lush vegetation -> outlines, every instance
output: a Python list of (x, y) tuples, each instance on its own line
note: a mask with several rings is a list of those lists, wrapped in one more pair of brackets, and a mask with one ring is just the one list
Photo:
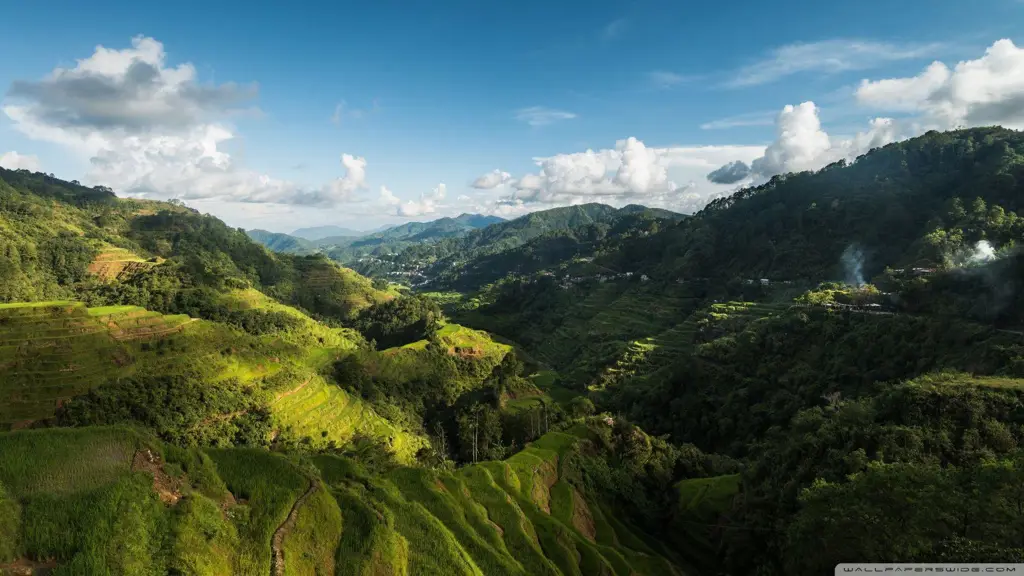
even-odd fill
[[(120, 574), (266, 574), (280, 552), (286, 573), (432, 573), (587, 574), (607, 570), (616, 574), (671, 574), (678, 559), (668, 550), (650, 548), (644, 528), (622, 520), (606, 520), (619, 505), (644, 501), (646, 491), (657, 492), (669, 468), (681, 461), (673, 449), (659, 444), (655, 458), (628, 445), (646, 437), (640, 431), (593, 422), (550, 433), (513, 458), (447, 471), (400, 467), (367, 468), (349, 454), (294, 452), (288, 457), (258, 449), (180, 449), (128, 428), (104, 428), (36, 430), (0, 434), (0, 482), (6, 498), (0, 502), (0, 530), (7, 534), (0, 563), (23, 557), (56, 561), (55, 574), (109, 573)], [(593, 477), (580, 472), (592, 467), (597, 471)]]
[(844, 561), (1021, 561), (1024, 556), (1024, 327), (1021, 264), (1024, 134), (995, 128), (928, 134), (813, 173), (790, 174), (719, 200), (690, 218), (635, 207), (575, 206), (468, 230), (443, 222), (427, 239), (416, 225), (377, 234), (365, 244), (408, 243), (397, 253), (365, 259), (366, 271), (444, 290), (418, 294), (337, 266), (327, 255), (274, 254), (217, 220), (176, 204), (136, 201), (24, 171), (0, 173), (0, 423), (14, 430), (0, 434), (0, 568), (55, 568), (58, 574), (402, 573), (533, 574), (819, 574)]
[(316, 247), (313, 242), (300, 237), (292, 236), (287, 234), (270, 232), (265, 230), (246, 230), (247, 235), (252, 239), (273, 251), (294, 254), (308, 254), (316, 251)]
[(567, 259), (586, 256), (608, 250), (626, 237), (645, 236), (657, 230), (661, 222), (675, 222), (683, 217), (670, 212), (633, 205), (618, 209), (600, 204), (588, 204), (535, 212), (514, 220), (492, 224), (456, 237), (446, 238), (439, 241), (414, 243), (398, 253), (362, 260), (353, 266), (363, 274), (407, 278), (414, 284), (429, 283), (438, 287), (475, 288), (508, 275), (528, 273), (559, 264)]
[(358, 261), (360, 267), (372, 268), (380, 256), (397, 253), (410, 246), (423, 243), (431, 243), (442, 239), (458, 237), (476, 229), (504, 221), (499, 217), (474, 214), (463, 214), (457, 217), (446, 217), (427, 222), (411, 222), (368, 233), (358, 232), (334, 226), (327, 226), (297, 230), (293, 235), (269, 232), (262, 230), (251, 230), (246, 233), (254, 240), (274, 251), (293, 254), (307, 254), (322, 250), (338, 263), (353, 264)]

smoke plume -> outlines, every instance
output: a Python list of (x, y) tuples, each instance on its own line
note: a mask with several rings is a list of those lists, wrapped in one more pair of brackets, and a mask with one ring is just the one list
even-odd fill
[(842, 254), (841, 260), (844, 270), (846, 283), (856, 287), (860, 287), (866, 284), (863, 273), (864, 263), (864, 254), (860, 247), (850, 244)]
[(969, 257), (969, 264), (978, 264), (990, 261), (995, 259), (995, 249), (988, 240), (982, 240), (975, 244), (973, 253)]

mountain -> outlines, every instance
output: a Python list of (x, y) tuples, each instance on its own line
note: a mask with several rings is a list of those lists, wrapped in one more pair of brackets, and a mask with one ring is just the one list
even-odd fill
[(0, 170), (0, 546), (0, 573), (165, 574), (367, 573), (526, 574), (703, 574), (818, 575), (848, 561), (923, 562), (1024, 562), (1024, 450), (1024, 134), (995, 127), (924, 135), (812, 173), (788, 174), (714, 202), (690, 218), (641, 208), (588, 205), (546, 211), (450, 237), (410, 243), (398, 254), (372, 258), (428, 280), (423, 293), (367, 278), (323, 256), (274, 253), (218, 220), (175, 203), (127, 199), (41, 174)]
[(505, 221), (499, 217), (465, 213), (455, 218), (447, 217), (427, 222), (413, 222), (389, 228), (370, 236), (369, 238), (379, 238), (383, 240), (395, 240), (426, 241), (459, 235), (474, 229), (481, 228)]
[[(649, 233), (660, 225), (653, 222), (672, 223), (686, 217), (670, 212), (633, 205), (618, 209), (602, 204), (593, 203), (534, 212), (513, 220), (494, 224), (454, 238), (447, 238), (437, 242), (413, 244), (394, 256), (383, 256), (353, 264), (362, 274), (370, 275), (411, 274), (421, 284), (427, 281), (437, 288), (472, 289), (511, 273), (535, 272), (574, 256), (585, 256), (615, 240), (633, 234)], [(654, 228), (640, 230), (649, 225)]]
[(379, 231), (365, 234), (358, 239), (329, 237), (319, 240), (318, 244), (322, 246), (340, 245), (345, 244), (353, 246), (375, 246), (395, 241), (421, 242), (460, 235), (474, 229), (480, 228), (504, 221), (502, 218), (475, 214), (463, 214), (454, 218), (448, 217), (426, 222), (411, 222), (396, 226), (387, 227)]
[(289, 235), (310, 241), (316, 241), (330, 237), (359, 237), (368, 233), (347, 228), (330, 225), (325, 226), (302, 228), (296, 230)]
[(263, 245), (272, 251), (296, 254), (309, 254), (316, 251), (315, 245), (310, 241), (303, 238), (281, 233), (276, 233), (258, 229), (254, 230), (247, 230), (246, 234), (255, 241)]
[[(1020, 457), (1020, 432), (1005, 407), (1024, 407), (1024, 257), (1018, 249), (1024, 237), (1024, 134), (1007, 129), (984, 128), (926, 135), (873, 150), (850, 164), (838, 163), (819, 171), (784, 175), (716, 201), (697, 214), (647, 235), (632, 235), (597, 253), (585, 266), (550, 266), (533, 274), (501, 280), (452, 301), (448, 308), (460, 322), (500, 333), (558, 372), (564, 386), (589, 391), (598, 408), (625, 415), (647, 430), (746, 462), (739, 499), (726, 498), (696, 521), (723, 527), (720, 532), (703, 531), (720, 556), (712, 565), (725, 573), (817, 574), (849, 558), (871, 556), (917, 560), (1022, 557), (1014, 531), (964, 529), (962, 521), (939, 521), (942, 511), (979, 506), (994, 514), (1005, 513), (992, 499), (1010, 488), (1005, 479), (972, 496), (954, 487), (983, 471), (989, 458), (1007, 463)], [(947, 485), (951, 491), (933, 507), (892, 514), (901, 490), (919, 496)], [(874, 514), (891, 515), (883, 532), (901, 535), (889, 540), (860, 530)], [(697, 507), (714, 484), (688, 480), (679, 485)], [(980, 433), (985, 427), (1017, 429), (1009, 444)], [(928, 534), (903, 532), (897, 526), (921, 526), (935, 518), (942, 527)], [(454, 272), (448, 286), (480, 272), (468, 267)], [(969, 404), (975, 425), (951, 415)], [(834, 513), (859, 518), (830, 525)]]
[(386, 228), (378, 232), (370, 233), (358, 238), (330, 237), (321, 239), (316, 242), (332, 259), (342, 263), (349, 263), (366, 256), (376, 256), (396, 253), (409, 246), (419, 243), (432, 243), (441, 239), (460, 237), (476, 229), (505, 221), (497, 217), (472, 214), (463, 214), (454, 218), (448, 217), (426, 222), (413, 222)]
[[(532, 307), (550, 298), (560, 305), (545, 304), (534, 314), (526, 308), (498, 306), (501, 318), (519, 318), (522, 329), (504, 325), (497, 331), (538, 352), (561, 350), (551, 339), (563, 337), (550, 328), (593, 296), (592, 303), (607, 311), (619, 301), (634, 314), (646, 314), (630, 305), (630, 300), (657, 298), (671, 314), (654, 325), (663, 330), (686, 319), (700, 299), (765, 299), (776, 293), (798, 294), (824, 281), (877, 282), (887, 290), (915, 290), (915, 299), (901, 305), (924, 308), (925, 286), (959, 286), (975, 293), (973, 316), (986, 321), (1024, 322), (1009, 304), (1020, 287), (1011, 270), (1024, 229), (1024, 194), (1020, 193), (1024, 175), (1024, 134), (1012, 130), (986, 128), (925, 135), (871, 151), (852, 164), (838, 163), (818, 171), (779, 176), (762, 186), (741, 190), (732, 196), (715, 201), (693, 216), (660, 228), (656, 233), (627, 235), (593, 256), (592, 285), (563, 289), (557, 283), (566, 273), (560, 273), (550, 280), (523, 279), (534, 299), (520, 301)], [(650, 283), (603, 285), (595, 277), (631, 273), (630, 282), (645, 274)], [(982, 269), (965, 268), (983, 246), (991, 251), (983, 258), (1006, 257)], [(561, 362), (583, 358), (578, 349), (569, 347), (553, 366), (571, 370)], [(588, 345), (573, 330), (563, 334), (574, 347)], [(939, 272), (925, 280), (911, 282), (915, 269)], [(526, 258), (509, 251), (496, 251), (495, 256), (525, 263)], [(458, 284), (458, 274), (474, 274), (475, 263), (445, 282)], [(625, 333), (623, 344), (652, 334)], [(581, 326), (578, 331), (596, 334), (613, 334)], [(495, 296), (506, 288), (494, 287)]]
[[(0, 573), (257, 574), (409, 571), (478, 574), (677, 573), (681, 556), (649, 545), (653, 525), (630, 524), (619, 508), (639, 510), (641, 494), (672, 492), (666, 479), (639, 469), (626, 444), (640, 437), (655, 450), (643, 459), (672, 469), (684, 454), (631, 426), (611, 427), (603, 418), (569, 418), (569, 399), (542, 368), (516, 359), (512, 345), (446, 320), (432, 301), (400, 294), (317, 255), (274, 254), (220, 220), (174, 203), (119, 198), (104, 188), (87, 188), (42, 174), (0, 169), (0, 471)], [(585, 486), (576, 473), (591, 468), (595, 479)], [(627, 485), (600, 475), (614, 469)], [(709, 473), (699, 457), (687, 463)]]

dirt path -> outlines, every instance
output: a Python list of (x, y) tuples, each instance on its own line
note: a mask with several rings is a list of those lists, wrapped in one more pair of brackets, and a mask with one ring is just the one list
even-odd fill
[(137, 451), (134, 456), (131, 467), (131, 471), (145, 471), (153, 476), (153, 487), (162, 502), (168, 505), (177, 504), (181, 497), (179, 482), (168, 475), (163, 468), (163, 464), (159, 456), (147, 449)]
[(285, 562), (283, 546), (283, 541), (285, 537), (295, 524), (300, 508), (320, 485), (315, 481), (311, 481), (309, 487), (305, 493), (296, 500), (286, 519), (273, 534), (271, 545), (272, 557), (271, 572), (271, 576), (283, 576), (285, 573)]
[(275, 401), (280, 400), (296, 393), (303, 389), (312, 379), (311, 377), (305, 380), (302, 384), (291, 390), (284, 392), (280, 394), (275, 397)]

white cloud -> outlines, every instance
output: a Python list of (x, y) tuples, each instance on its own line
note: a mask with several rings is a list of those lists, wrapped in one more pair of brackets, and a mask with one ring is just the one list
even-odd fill
[(918, 76), (909, 78), (887, 79), (876, 81), (863, 80), (855, 94), (859, 103), (876, 108), (898, 111), (916, 111), (921, 104), (926, 101), (937, 91), (947, 83), (951, 75), (949, 70), (943, 63), (935, 62)]
[(407, 217), (413, 217), (435, 213), (440, 206), (439, 202), (445, 198), (446, 192), (446, 185), (441, 183), (429, 193), (421, 195), (419, 200), (410, 200), (397, 206), (397, 215)]
[[(763, 156), (754, 160), (750, 166), (752, 182), (762, 181), (779, 174), (819, 169), (841, 159), (852, 160), (874, 148), (896, 141), (899, 136), (894, 120), (886, 118), (877, 118), (872, 120), (867, 131), (858, 133), (851, 138), (831, 138), (822, 127), (817, 108), (813, 102), (808, 101), (796, 106), (788, 105), (781, 111), (776, 120), (777, 138), (766, 148)], [(708, 178), (727, 167), (723, 166), (720, 170), (709, 174)]]
[(529, 125), (536, 127), (548, 125), (558, 121), (577, 118), (576, 114), (570, 112), (552, 109), (540, 106), (535, 106), (518, 110), (515, 117), (516, 119)]
[(478, 189), (492, 189), (507, 183), (511, 180), (511, 176), (509, 173), (496, 169), (481, 176), (474, 181), (471, 186)]
[(24, 102), (20, 107), (21, 111), (41, 124), (72, 130), (116, 129), (131, 133), (144, 132), (157, 128), (174, 128), (199, 124), (212, 115), (218, 115), (237, 110), (236, 106), (254, 97), (257, 89), (253, 86), (243, 88), (231, 83), (213, 86), (197, 82), (195, 67), (187, 63), (172, 68), (165, 65), (166, 56), (162, 44), (153, 39), (139, 36), (133, 39), (132, 48), (118, 51), (98, 46), (91, 57), (77, 62), (77, 66), (71, 69), (57, 68), (47, 77), (38, 81), (14, 81), (7, 95)]
[(648, 148), (640, 141), (630, 136), (620, 147), (620, 164), (614, 178), (615, 182), (627, 190), (634, 192), (641, 195), (651, 192), (664, 190), (670, 192), (676, 190), (676, 184), (668, 180), (667, 166), (659, 160), (659, 152)]
[(856, 96), (859, 103), (877, 109), (917, 113), (916, 131), (928, 129), (947, 129), (959, 126), (999, 125), (1019, 129), (1024, 128), (1024, 51), (1007, 38), (996, 42), (978, 59), (959, 62), (951, 71), (944, 63), (934, 62), (915, 77), (886, 79), (875, 81), (864, 80), (857, 89)]
[(682, 211), (696, 210), (709, 199), (729, 191), (732, 187), (706, 181), (705, 174), (738, 157), (747, 163), (763, 154), (764, 146), (715, 146), (654, 148), (635, 138), (617, 141), (615, 148), (563, 154), (534, 159), (539, 171), (524, 175), (511, 182), (514, 192), (490, 207), (489, 212), (501, 216), (507, 216), (516, 211), (527, 211), (538, 204), (549, 206), (576, 204), (586, 202), (601, 202), (617, 205), (635, 202)]
[(934, 62), (916, 76), (862, 81), (856, 92), (857, 103), (881, 111), (905, 113), (905, 117), (896, 120), (889, 118), (873, 118), (865, 130), (846, 138), (831, 137), (821, 126), (817, 107), (811, 102), (785, 107), (776, 120), (777, 138), (751, 166), (752, 181), (757, 182), (781, 173), (819, 169), (839, 159), (851, 160), (873, 149), (898, 140), (915, 136), (932, 129), (945, 130), (957, 127), (995, 125), (1024, 130), (1024, 51), (1004, 38), (992, 44), (980, 58), (961, 62), (951, 69), (941, 62)]
[(372, 100), (372, 106), (369, 110), (351, 107), (343, 100), (336, 104), (335, 108), (330, 120), (334, 125), (340, 125), (346, 117), (347, 118), (358, 120), (366, 117), (379, 111), (379, 103), (377, 99)]
[(317, 188), (307, 188), (241, 167), (222, 147), (236, 135), (226, 121), (244, 109), (237, 107), (255, 96), (255, 87), (242, 88), (232, 83), (216, 85), (200, 84), (192, 64), (167, 65), (163, 45), (153, 38), (135, 37), (130, 48), (119, 50), (98, 46), (89, 58), (78, 60), (74, 68), (57, 68), (40, 81), (14, 81), (2, 109), (18, 130), (30, 138), (61, 144), (90, 163), (83, 180), (89, 183), (108, 185), (120, 194), (158, 198), (219, 199), (226, 201), (301, 204), (324, 206), (350, 200), (353, 192), (365, 188), (366, 160), (348, 155), (341, 157), (347, 175)]
[(383, 204), (390, 207), (395, 207), (401, 204), (401, 200), (394, 195), (392, 191), (387, 188), (388, 187), (382, 185), (380, 188), (380, 199)]
[(863, 40), (833, 39), (819, 42), (790, 44), (773, 50), (765, 59), (740, 68), (726, 85), (732, 87), (746, 87), (770, 83), (791, 75), (806, 72), (833, 73), (874, 68), (888, 62), (926, 57), (941, 49), (941, 44), (903, 44)]
[(777, 139), (767, 148), (763, 157), (754, 161), (752, 168), (754, 172), (769, 175), (793, 171), (799, 171), (816, 168), (827, 163), (832, 151), (832, 145), (828, 134), (822, 130), (816, 106), (813, 102), (805, 102), (797, 106), (787, 105), (779, 115), (776, 123)]
[(40, 161), (35, 155), (22, 155), (15, 151), (10, 151), (0, 155), (0, 167), (10, 170), (24, 169), (29, 171), (38, 172), (42, 170)]

